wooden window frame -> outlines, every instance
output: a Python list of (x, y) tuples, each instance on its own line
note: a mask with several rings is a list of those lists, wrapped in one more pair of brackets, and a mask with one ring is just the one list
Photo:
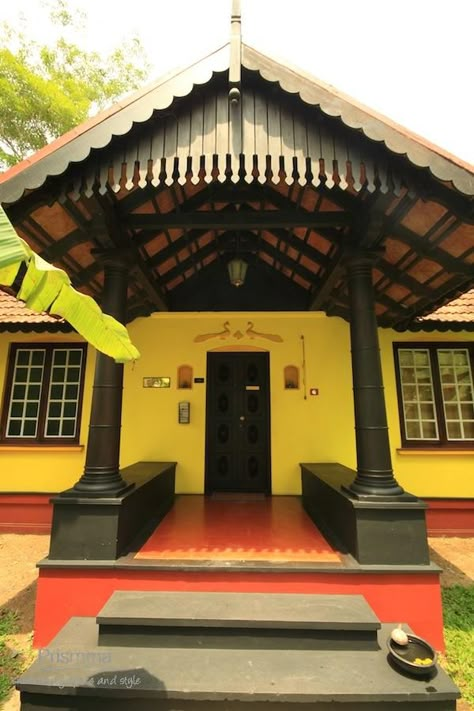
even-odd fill
[[(24, 343), (10, 343), (0, 424), (0, 444), (25, 447), (52, 446), (77, 446), (79, 442), (82, 417), (82, 410), (87, 352), (87, 344), (70, 342), (24, 342)], [(45, 350), (45, 358), (41, 397), (39, 403), (38, 425), (36, 436), (32, 437), (7, 436), (7, 429), (9, 409), (12, 393), (16, 356), (17, 350)], [(77, 403), (76, 426), (76, 432), (74, 436), (46, 436), (45, 431), (47, 419), (47, 408), (51, 375), (53, 354), (55, 350), (73, 350), (79, 350), (83, 352), (79, 384), (79, 390)]]
[[(402, 448), (407, 449), (436, 449), (451, 450), (474, 449), (474, 439), (460, 440), (448, 440), (446, 424), (437, 351), (445, 349), (464, 349), (468, 351), (472, 376), (474, 380), (474, 342), (456, 342), (448, 341), (426, 342), (420, 341), (416, 342), (409, 341), (405, 342), (394, 342), (393, 346), (398, 405)], [(399, 358), (399, 351), (404, 349), (413, 350), (428, 350), (431, 367), (434, 395), (435, 415), (437, 419), (438, 431), (438, 439), (407, 439), (405, 428), (404, 409)]]

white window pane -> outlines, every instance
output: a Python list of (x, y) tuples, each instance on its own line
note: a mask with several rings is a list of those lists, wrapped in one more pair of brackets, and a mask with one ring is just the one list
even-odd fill
[(455, 420), (460, 419), (460, 414), (459, 405), (456, 403), (446, 403), (445, 406), (445, 414), (447, 419), (450, 420)]
[(458, 385), (458, 394), (460, 402), (468, 402), (473, 400), (473, 389), (471, 384), (466, 385)]
[(402, 389), (404, 402), (415, 401), (416, 401), (417, 397), (417, 390), (416, 385), (404, 385)]
[(417, 368), (416, 371), (416, 381), (419, 383), (431, 383), (431, 372), (429, 368)]
[(435, 412), (433, 404), (427, 403), (424, 403), (420, 404), (420, 415), (423, 420), (435, 420)]
[(455, 366), (464, 366), (469, 364), (469, 359), (467, 350), (463, 349), (464, 350), (457, 350), (453, 351), (453, 360)]
[(423, 435), (423, 439), (427, 439), (436, 440), (437, 438), (437, 429), (435, 421), (423, 421), (422, 426)]
[(455, 373), (454, 368), (450, 367), (441, 367), (440, 369), (440, 373), (441, 381), (444, 383), (454, 383), (455, 381)]
[(15, 360), (12, 381), (12, 387), (7, 420), (6, 437), (33, 438), (37, 436), (38, 417), (44, 369), (45, 355), (44, 349), (35, 349), (17, 348), (15, 355)]
[(447, 421), (447, 427), (448, 439), (454, 440), (458, 440), (462, 439), (461, 423), (454, 421)]
[(415, 368), (403, 367), (401, 370), (401, 377), (402, 383), (414, 383), (416, 382), (415, 375)]
[(471, 421), (464, 421), (463, 424), (463, 431), (464, 439), (468, 440), (469, 439), (474, 439), (474, 420), (469, 420)]
[(402, 386), (403, 411), (404, 417), (406, 438), (410, 440), (421, 440), (426, 439), (435, 440), (439, 437), (434, 404), (434, 392), (429, 351), (425, 349), (402, 349), (399, 353), (399, 369)]
[(419, 422), (407, 421), (406, 424), (406, 431), (408, 439), (421, 439), (421, 427)]
[(422, 385), (418, 387), (418, 396), (421, 401), (426, 402), (434, 402), (434, 396), (432, 384), (428, 386)]
[(54, 349), (52, 359), (52, 373), (47, 406), (46, 428), (45, 437), (51, 437), (70, 438), (76, 435), (77, 424), (76, 419), (78, 410), (79, 388), (81, 378), (83, 359), (83, 350), (75, 348), (67, 349)]
[(429, 355), (428, 351), (424, 350), (417, 350), (415, 351), (414, 352), (414, 361), (415, 365), (420, 366), (429, 366)]
[[(446, 427), (448, 440), (459, 440), (472, 439), (472, 428), (474, 391), (472, 375), (468, 350), (464, 348), (455, 348), (438, 350), (438, 357), (440, 365), (440, 376), (443, 382), (442, 389), (443, 404), (446, 421)], [(452, 384), (448, 384), (446, 372), (449, 371), (452, 376)], [(449, 368), (442, 366), (440, 362), (447, 363), (448, 359), (453, 366)]]
[(412, 420), (419, 419), (419, 405), (416, 403), (407, 403), (405, 406), (405, 416), (407, 420)]
[(399, 358), (399, 362), (401, 367), (406, 366), (410, 366), (414, 364), (414, 353), (410, 350), (400, 349), (398, 352)]
[(441, 349), (437, 351), (439, 365), (441, 366), (448, 365), (452, 365), (453, 363), (453, 356), (452, 351), (450, 351)]
[(466, 420), (474, 420), (474, 403), (465, 403), (461, 404), (461, 419)]

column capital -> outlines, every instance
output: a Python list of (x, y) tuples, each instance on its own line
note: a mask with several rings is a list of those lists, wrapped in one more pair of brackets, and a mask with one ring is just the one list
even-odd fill
[(96, 260), (106, 266), (114, 268), (121, 271), (128, 272), (132, 267), (134, 263), (134, 254), (132, 249), (128, 247), (117, 247), (109, 249), (101, 248), (95, 248), (91, 250), (91, 255), (93, 255)]
[(358, 265), (368, 265), (373, 266), (382, 256), (384, 252), (384, 248), (374, 249), (365, 249), (361, 247), (354, 246), (346, 249), (344, 255), (343, 262), (347, 268)]

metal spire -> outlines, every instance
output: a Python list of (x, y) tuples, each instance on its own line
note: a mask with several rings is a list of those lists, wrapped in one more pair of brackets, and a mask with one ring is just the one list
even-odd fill
[(241, 43), (242, 39), (241, 34), (241, 0), (232, 0), (231, 21), (230, 55), (229, 78), (229, 99), (231, 103), (238, 103), (240, 100), (241, 74)]

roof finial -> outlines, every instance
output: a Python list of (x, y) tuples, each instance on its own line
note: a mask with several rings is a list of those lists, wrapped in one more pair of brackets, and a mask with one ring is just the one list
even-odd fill
[(240, 99), (241, 73), (241, 0), (232, 0), (231, 23), (230, 55), (229, 78), (229, 99), (231, 103), (238, 103)]

